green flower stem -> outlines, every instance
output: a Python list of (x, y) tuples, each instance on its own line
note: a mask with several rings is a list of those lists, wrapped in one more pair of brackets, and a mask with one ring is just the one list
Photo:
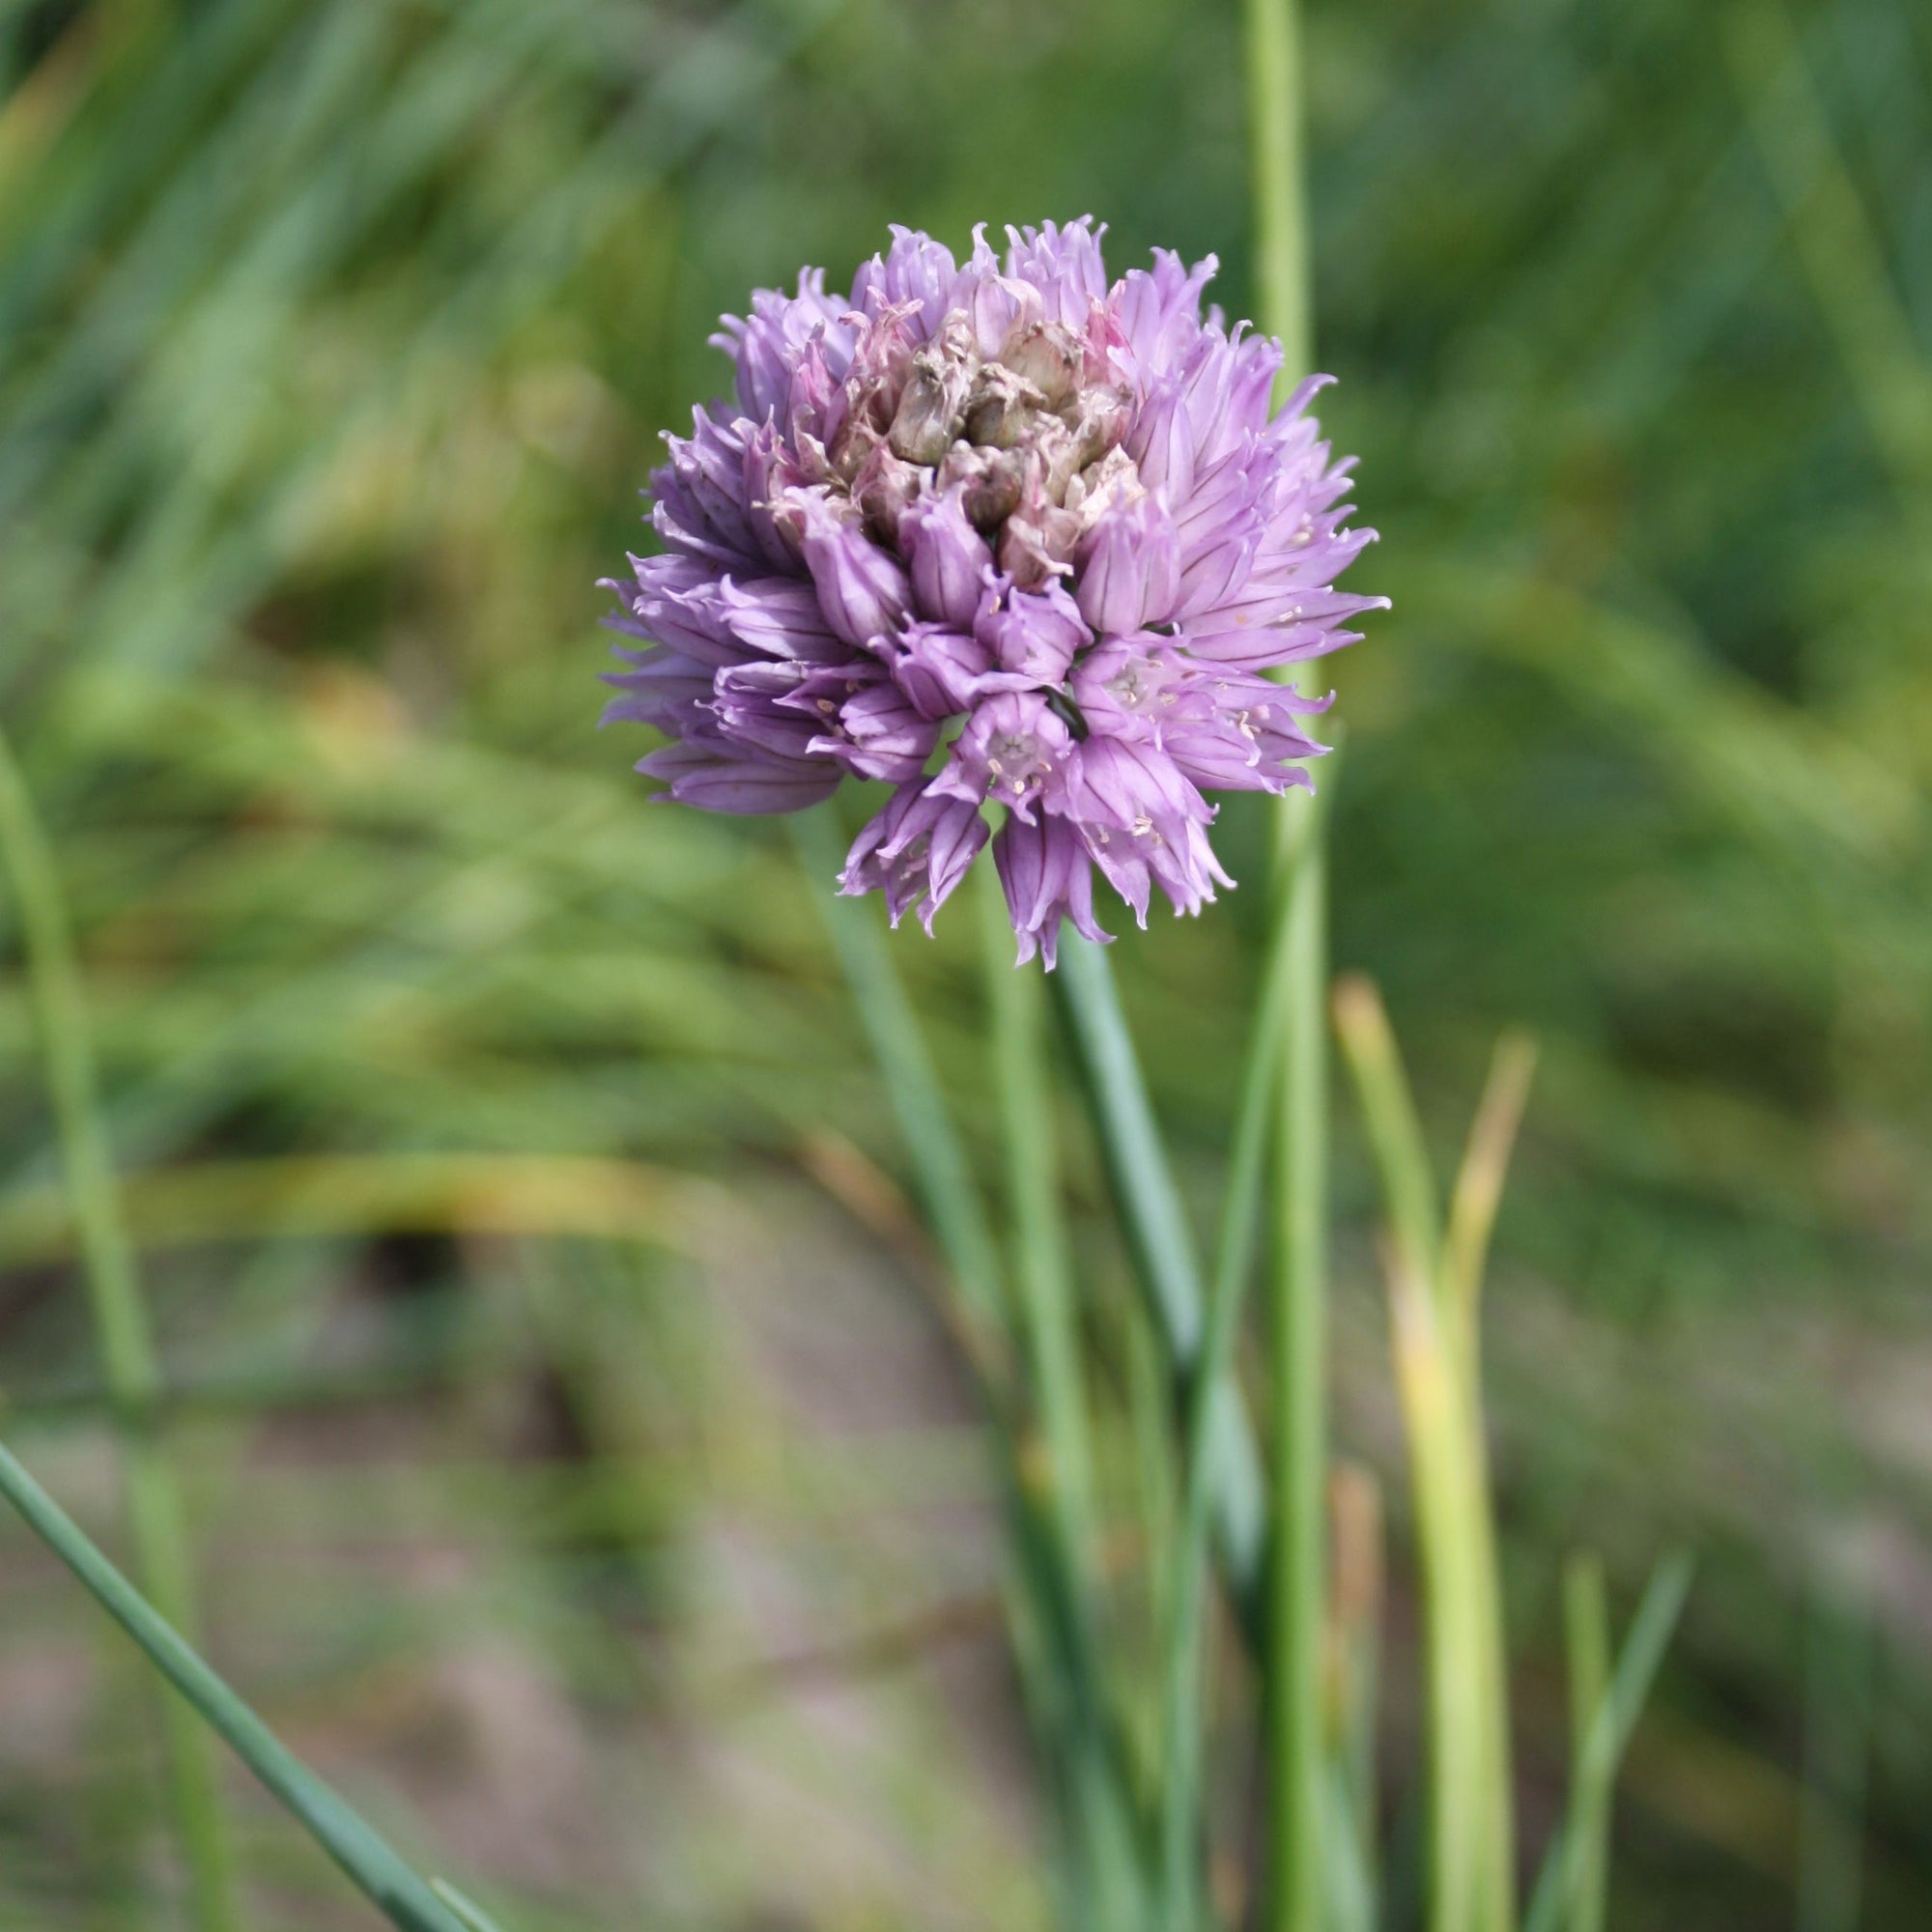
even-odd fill
[[(1321, 1724), (1325, 1568), (1326, 1413), (1326, 877), (1320, 824), (1311, 799), (1291, 792), (1279, 808), (1278, 830), (1290, 977), (1276, 1175), (1275, 1260), (1269, 1294), (1273, 1389), (1267, 1719), (1265, 1735), (1270, 1878), (1265, 1922), (1271, 1932), (1318, 1932), (1323, 1909), (1323, 1813), (1327, 1776)], [(1298, 0), (1245, 0), (1245, 43), (1260, 322), (1284, 345), (1277, 401), (1309, 372), (1313, 356), (1313, 299), (1303, 153), (1303, 59)]]
[(1285, 353), (1281, 393), (1293, 386), (1311, 368), (1313, 344), (1313, 311), (1303, 159), (1302, 64), (1301, 31), (1297, 0), (1247, 0), (1244, 25), (1260, 322), (1282, 342)]
[[(1137, 1276), (1177, 1382), (1183, 1391), (1192, 1383), (1201, 1360), (1208, 1306), (1194, 1242), (1163, 1146), (1105, 950), (1064, 929), (1055, 982), (1075, 1049), (1119, 1217)], [(1216, 1533), (1236, 1599), (1251, 1632), (1259, 1636), (1265, 1510), (1260, 1459), (1250, 1420), (1233, 1384), (1224, 1380), (1209, 1396), (1208, 1441)]]
[(1182, 1504), (1168, 1590), (1164, 1772), (1160, 1844), (1163, 1923), (1179, 1931), (1200, 1921), (1201, 1796), (1208, 1724), (1205, 1623), (1213, 1500), (1211, 1421), (1229, 1387), (1244, 1293), (1258, 1248), (1269, 1114), (1274, 1101), (1289, 981), (1285, 958), (1292, 928), (1278, 925), (1263, 977), (1260, 1009), (1251, 1034), (1229, 1166), (1215, 1267), (1200, 1367), (1185, 1405)]
[(1289, 839), (1280, 885), (1285, 1063), (1281, 1085), (1275, 1177), (1274, 1264), (1269, 1274), (1268, 1338), (1272, 1398), (1270, 1487), (1274, 1505), (1270, 1541), (1268, 1683), (1265, 1739), (1270, 1872), (1268, 1932), (1319, 1932), (1325, 1895), (1323, 1861), (1326, 1772), (1322, 1720), (1326, 1602), (1326, 1212), (1327, 1079), (1326, 1032), (1326, 872), (1322, 810), (1306, 796), (1283, 802)]
[(223, 1682), (4, 1447), (0, 1447), (0, 1491), (121, 1626), (207, 1724), (227, 1741), (266, 1786), (302, 1824), (341, 1868), (402, 1932), (471, 1932), (461, 1918), (339, 1796), (297, 1760), (245, 1703)]
[[(136, 1567), (148, 1595), (179, 1627), (192, 1628), (192, 1571), (179, 1484), (157, 1423), (161, 1378), (132, 1251), (121, 1218), (115, 1175), (101, 1121), (81, 983), (56, 868), (22, 775), (4, 733), (0, 733), (0, 848), (16, 900), (33, 1002), (107, 1392), (123, 1443), (127, 1510)], [(171, 1795), (185, 1858), (195, 1923), (204, 1932), (240, 1932), (242, 1922), (214, 1761), (205, 1733), (182, 1706), (164, 1695), (159, 1702)]]

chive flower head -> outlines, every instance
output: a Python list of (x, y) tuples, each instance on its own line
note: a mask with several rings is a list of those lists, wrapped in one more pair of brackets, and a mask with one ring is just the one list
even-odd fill
[(1387, 600), (1339, 592), (1335, 581), (1375, 533), (1348, 526), (1350, 463), (1333, 461), (1306, 406), (1327, 378), (1311, 377), (1274, 410), (1280, 345), (1201, 307), (1213, 258), (1189, 268), (1169, 252), (1110, 282), (1096, 228), (1085, 220), (1013, 232), (1002, 256), (978, 230), (969, 261), (904, 228), (836, 296), (809, 270), (792, 296), (764, 290), (712, 340), (735, 361), (735, 396), (699, 410), (650, 483), (661, 554), (634, 558), (611, 623), (645, 642), (625, 649), (606, 719), (652, 724), (670, 739), (639, 764), (679, 802), (735, 813), (787, 812), (827, 799), (848, 775), (894, 787), (851, 848), (839, 883), (846, 894), (883, 891), (895, 924), (909, 908), (930, 922), (990, 838), (1020, 949), (1052, 964), (1062, 920), (1098, 941), (1092, 883), (1095, 868), (1144, 923), (1153, 890), (1189, 914), (1230, 883), (1209, 843), (1210, 792), (1309, 785), (1310, 718), (1328, 704), (1264, 674), (1356, 640), (1350, 620)]

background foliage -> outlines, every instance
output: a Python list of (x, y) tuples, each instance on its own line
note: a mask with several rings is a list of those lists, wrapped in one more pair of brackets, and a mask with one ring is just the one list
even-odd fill
[[(743, 0), (733, 7), (464, 0), (0, 0), (0, 697), (73, 895), (110, 1109), (166, 1355), (213, 1651), (251, 1697), (406, 1842), (537, 1926), (1029, 1926), (1043, 1914), (970, 1408), (920, 1288), (931, 1271), (895, 1179), (901, 1157), (796, 859), (781, 829), (644, 809), (627, 741), (595, 737), (598, 578), (622, 558), (656, 436), (718, 382), (710, 318), (810, 259), (842, 276), (896, 218), (963, 242), (972, 223), (1096, 212), (1122, 263), (1156, 242), (1220, 255), (1230, 311), (1248, 305), (1248, 216), (1235, 10), (1142, 0)], [(1932, 26), (1903, 0), (1697, 8), (1515, 0), (1309, 9), (1319, 330), (1332, 428), (1384, 540), (1358, 571), (1397, 608), (1337, 668), (1350, 752), (1334, 803), (1337, 960), (1379, 979), (1446, 1152), (1499, 1026), (1527, 1023), (1545, 1051), (1491, 1286), (1492, 1385), (1529, 1820), (1549, 1815), (1562, 1753), (1559, 1561), (1578, 1542), (1604, 1547), (1623, 1604), (1665, 1539), (1704, 1553), (1689, 1624), (1632, 1758), (1613, 1923), (1917, 1927), (1932, 1909), (1932, 1499), (1926, 795), (1932, 753)], [(10, 1523), (0, 1615), (0, 1915), (26, 1927), (162, 1924), (173, 1885), (137, 1669)], [(8, 908), (0, 1009), (0, 1372), (12, 1436), (114, 1539), (113, 1463)], [(1254, 893), (1115, 949), (1161, 1102), (1206, 1200), (1216, 1179), (1262, 907)], [(1341, 1148), (1340, 1407), (1352, 1452), (1397, 1466), (1360, 1150)], [(967, 1120), (986, 1126), (973, 912), (896, 940)], [(238, 1779), (243, 1860), (262, 1926), (359, 1922), (319, 1860)], [(1131, 1339), (1116, 1362), (1107, 1483), (1149, 1508), (1131, 1423), (1151, 1370)], [(1402, 1841), (1412, 1687), (1395, 1682), (1388, 1798)], [(1094, 1242), (1089, 1291), (1134, 1334), (1116, 1258)], [(1261, 875), (1263, 823), (1231, 808), (1234, 871)], [(1410, 1562), (1394, 1525), (1397, 1639)]]

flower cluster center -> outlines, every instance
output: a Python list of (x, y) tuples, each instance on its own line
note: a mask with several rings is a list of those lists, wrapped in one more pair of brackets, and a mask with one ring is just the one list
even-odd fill
[(904, 512), (924, 496), (956, 492), (967, 520), (989, 540), (1001, 571), (1021, 590), (1069, 576), (1082, 539), (1108, 508), (1142, 494), (1138, 468), (1122, 445), (1133, 413), (1134, 392), (1078, 332), (1057, 322), (1023, 313), (991, 355), (981, 354), (980, 329), (964, 310), (951, 310), (928, 340), (915, 344), (896, 314), (874, 323), (845, 383), (844, 414), (825, 452), (824, 487), (848, 500), (874, 540), (897, 552)]

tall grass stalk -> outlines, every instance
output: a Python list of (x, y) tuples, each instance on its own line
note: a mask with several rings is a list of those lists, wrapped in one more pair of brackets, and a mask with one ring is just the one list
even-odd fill
[[(121, 1439), (128, 1518), (137, 1573), (150, 1599), (178, 1628), (192, 1629), (192, 1567), (179, 1482), (160, 1430), (161, 1377), (132, 1249), (122, 1221), (113, 1164), (101, 1120), (81, 980), (56, 867), (23, 776), (4, 732), (0, 732), (0, 847), (17, 908), (31, 993), (108, 1398)], [(158, 1698), (171, 1796), (188, 1876), (194, 1920), (202, 1932), (242, 1932), (235, 1871), (221, 1806), (217, 1770), (207, 1735), (186, 1709), (163, 1690)]]
[[(1271, 1493), (1267, 1711), (1264, 1757), (1271, 1876), (1266, 1910), (1269, 1932), (1318, 1932), (1323, 1908), (1325, 1752), (1322, 1733), (1326, 1494), (1326, 946), (1325, 871), (1319, 817), (1309, 797), (1291, 791), (1278, 808), (1278, 891), (1285, 901), (1287, 998), (1275, 1182), (1275, 1260), (1269, 1282)], [(1246, 0), (1245, 38), (1260, 324), (1284, 345), (1277, 398), (1309, 372), (1313, 354), (1313, 301), (1303, 168), (1302, 43), (1298, 0)]]

